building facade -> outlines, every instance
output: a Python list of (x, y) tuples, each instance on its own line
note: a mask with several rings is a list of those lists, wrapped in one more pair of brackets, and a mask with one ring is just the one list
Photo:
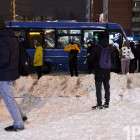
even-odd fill
[(140, 0), (108, 0), (104, 0), (103, 3), (104, 22), (112, 22), (120, 24), (124, 29), (128, 37), (129, 36), (140, 37)]
[[(92, 19), (91, 21), (95, 22), (99, 22), (100, 20), (98, 19), (102, 18), (102, 21), (105, 23), (109, 22), (112, 23), (116, 23), (121, 25), (125, 31), (128, 37), (129, 36), (140, 37), (140, 0), (93, 0), (92, 5), (93, 3), (93, 8), (91, 12), (93, 15)], [(87, 4), (89, 5), (90, 8), (90, 0), (87, 0)], [(87, 16), (85, 17), (88, 17), (90, 10), (87, 10)], [(89, 9), (88, 7), (87, 9)], [(101, 17), (102, 16), (104, 17)]]
[(93, 22), (93, 0), (86, 0), (86, 18), (87, 22)]
[(98, 22), (99, 20), (100, 14), (104, 13), (103, 12), (103, 0), (93, 0), (93, 20), (94, 22)]
[(103, 14), (103, 0), (86, 0), (86, 18), (88, 22), (98, 22), (99, 18), (99, 16), (102, 12)]
[(140, 37), (140, 0), (133, 0), (132, 11), (132, 35), (136, 37)]
[(104, 18), (104, 22), (108, 22), (120, 24), (124, 29), (126, 33), (128, 36), (132, 35), (131, 29), (132, 27), (132, 0), (112, 0), (114, 1), (110, 0), (104, 0), (103, 3), (103, 8)]

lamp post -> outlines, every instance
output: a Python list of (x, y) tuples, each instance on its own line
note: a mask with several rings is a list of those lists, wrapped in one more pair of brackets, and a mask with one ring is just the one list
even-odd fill
[(17, 21), (16, 20), (16, 15), (15, 6), (16, 8), (15, 1), (17, 0), (12, 0), (11, 4), (12, 6), (12, 10), (13, 18), (13, 22)]
[(90, 0), (90, 23), (91, 21), (92, 16), (91, 18), (91, 11), (92, 13), (91, 9), (92, 11), (92, 0)]

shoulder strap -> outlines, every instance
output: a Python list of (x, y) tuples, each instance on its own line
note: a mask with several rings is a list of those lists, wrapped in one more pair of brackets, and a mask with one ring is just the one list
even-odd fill
[(103, 47), (99, 44), (96, 45), (98, 46), (103, 49), (105, 48)]
[(109, 49), (108, 46), (104, 47), (99, 44), (96, 45), (103, 49)]

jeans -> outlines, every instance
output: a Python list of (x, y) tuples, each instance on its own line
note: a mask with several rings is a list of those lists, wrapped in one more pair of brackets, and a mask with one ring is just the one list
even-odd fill
[(121, 62), (122, 74), (125, 74), (129, 72), (129, 70), (130, 60), (128, 59), (121, 59)]
[(24, 118), (24, 116), (17, 103), (15, 100), (14, 96), (13, 85), (14, 82), (12, 81), (0, 81), (0, 95), (4, 101), (9, 112), (14, 121), (13, 125), (14, 125), (15, 128), (24, 128), (24, 124), (22, 118), (23, 116)]
[(96, 90), (97, 104), (97, 105), (101, 106), (99, 105), (102, 105), (102, 92), (101, 94), (102, 83), (103, 83), (105, 91), (105, 104), (108, 105), (109, 105), (110, 97), (110, 88), (109, 81), (105, 81), (101, 82), (99, 81), (95, 81)]

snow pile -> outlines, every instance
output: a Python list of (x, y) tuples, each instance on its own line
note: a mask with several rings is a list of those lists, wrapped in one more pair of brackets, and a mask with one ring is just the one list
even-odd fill
[[(23, 106), (24, 110), (28, 110), (28, 111), (37, 106), (41, 106), (44, 104), (43, 99), (44, 98), (50, 98), (57, 97), (55, 98), (61, 97), (66, 98), (70, 98), (70, 101), (74, 99), (71, 97), (78, 98), (85, 104), (92, 103), (96, 102), (96, 91), (95, 86), (94, 75), (90, 74), (92, 75), (81, 75), (78, 77), (71, 77), (68, 75), (46, 76), (42, 76), (39, 80), (35, 79), (30, 76), (26, 77), (22, 77), (16, 81), (14, 86), (15, 92), (15, 97), (23, 97), (22, 104), (22, 108)], [(115, 73), (111, 73), (110, 87), (111, 97), (111, 102), (114, 104), (118, 104), (116, 103), (121, 101), (132, 102), (139, 102), (139, 100), (135, 101), (135, 97), (139, 98), (138, 92), (133, 93), (132, 89), (135, 88), (139, 88), (140, 86), (140, 74), (135, 74), (119, 75)], [(104, 92), (105, 94), (104, 88), (102, 88), (103, 100), (104, 98)]]
[(125, 89), (127, 88), (127, 79), (126, 75), (119, 75), (115, 73), (111, 73), (110, 86), (111, 90)]
[[(95, 91), (96, 93), (95, 86), (94, 75), (81, 75), (78, 77), (71, 77), (67, 75), (63, 75), (59, 76), (43, 76), (39, 79), (41, 80), (34, 79), (30, 76), (26, 77), (22, 77), (16, 81), (14, 87), (16, 95), (17, 96), (22, 96), (25, 94), (29, 94), (33, 96), (42, 97), (67, 97), (78, 96), (76, 97), (85, 96), (83, 95), (87, 96), (88, 95), (92, 97), (95, 96)], [(111, 73), (110, 87), (111, 91), (111, 92), (115, 91), (113, 95), (112, 96), (113, 99), (118, 100), (124, 91), (124, 90), (129, 89), (136, 88), (140, 88), (140, 74), (135, 74), (119, 75), (115, 73)], [(104, 88), (102, 88), (102, 92), (104, 93)]]
[[(3, 140), (69, 140), (124, 140), (128, 138), (128, 130), (127, 128), (135, 126), (140, 127), (140, 108), (139, 110), (140, 102), (140, 75), (136, 74), (118, 75), (114, 73), (111, 73), (111, 78), (110, 82), (111, 88), (111, 95), (110, 108), (108, 109), (96, 110), (92, 111), (91, 107), (96, 104), (95, 88), (94, 79), (94, 75), (81, 75), (78, 77), (71, 77), (67, 75), (51, 76), (44, 76), (40, 78), (40, 80), (35, 79), (29, 76), (27, 77), (22, 77), (15, 82), (14, 88), (16, 95), (23, 98), (16, 98), (22, 109), (27, 116), (28, 120), (25, 124), (25, 130), (18, 132), (8, 133), (4, 131), (4, 128), (12, 124), (12, 120), (5, 106), (4, 102), (0, 100), (0, 139)], [(136, 135), (136, 140), (140, 140), (140, 135)], [(131, 128), (130, 133), (132, 134)]]
[(20, 92), (27, 92), (31, 91), (32, 88), (34, 84), (35, 80), (30, 76), (26, 77), (21, 77), (15, 81), (14, 86), (15, 91), (18, 95)]
[(128, 84), (127, 88), (131, 88), (129, 89), (136, 88), (140, 88), (140, 73), (136, 73), (138, 74), (127, 74), (127, 86)]
[(35, 96), (41, 96), (45, 97), (52, 96), (64, 96), (62, 97), (71, 96), (79, 96), (88, 94), (88, 91), (90, 87), (95, 88), (94, 83), (94, 76), (92, 75), (88, 75), (79, 77), (61, 76), (45, 76), (41, 77), (41, 78), (38, 82), (38, 83), (33, 86), (32, 91), (31, 93)]

